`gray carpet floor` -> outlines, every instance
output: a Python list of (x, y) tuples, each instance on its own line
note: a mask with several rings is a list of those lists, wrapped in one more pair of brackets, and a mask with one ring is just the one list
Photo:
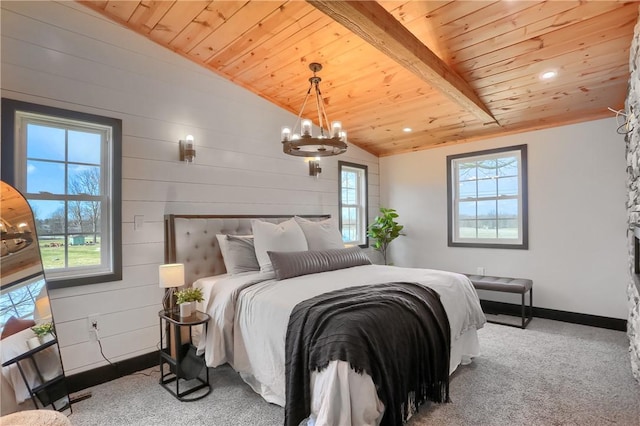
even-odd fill
[[(409, 422), (407, 426), (434, 425), (607, 425), (640, 426), (640, 385), (632, 378), (626, 333), (535, 318), (526, 330), (492, 324), (487, 324), (479, 333), (482, 353), (472, 364), (460, 367), (451, 378), (451, 404), (424, 404)], [(213, 389), (210, 395), (196, 402), (179, 402), (158, 384), (159, 373), (157, 368), (143, 371), (147, 376), (139, 373), (91, 388), (93, 397), (74, 404), (70, 419), (75, 426), (92, 425), (191, 425), (283, 425), (283, 408), (266, 402), (249, 388), (230, 367), (223, 366), (210, 370)]]

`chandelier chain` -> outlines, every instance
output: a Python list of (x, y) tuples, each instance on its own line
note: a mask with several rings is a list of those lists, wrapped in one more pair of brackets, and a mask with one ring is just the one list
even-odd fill
[(301, 109), (298, 115), (296, 122), (293, 127), (293, 133), (295, 133), (298, 127), (298, 126), (301, 122), (301, 118), (304, 111), (313, 86), (313, 83), (311, 83), (307, 92)]

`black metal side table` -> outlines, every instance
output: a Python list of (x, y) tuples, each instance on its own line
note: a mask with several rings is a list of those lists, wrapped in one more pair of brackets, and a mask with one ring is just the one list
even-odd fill
[[(209, 372), (203, 357), (196, 355), (196, 349), (192, 342), (192, 327), (197, 325), (204, 324), (205, 336), (210, 318), (208, 314), (198, 311), (187, 317), (181, 317), (177, 311), (167, 311), (161, 310), (159, 314), (160, 322), (160, 338), (163, 346), (160, 351), (160, 378), (159, 383), (174, 396), (181, 401), (195, 401), (205, 397), (211, 392), (211, 386), (209, 380)], [(183, 330), (188, 327), (188, 341), (183, 344)], [(204, 367), (206, 380), (201, 378), (200, 374)], [(192, 397), (186, 397), (203, 389), (207, 389)], [(162, 338), (165, 327), (167, 332), (166, 341)], [(175, 382), (175, 390), (167, 384)], [(186, 389), (180, 392), (181, 383)], [(165, 372), (164, 364), (168, 365), (168, 371)]]
[[(1, 364), (3, 368), (11, 365), (16, 364), (36, 409), (40, 408), (37, 401), (39, 399), (43, 408), (49, 405), (57, 411), (64, 411), (68, 409), (72, 411), (65, 380), (65, 376), (63, 372), (52, 378), (45, 379), (35, 359), (37, 355), (46, 349), (52, 347), (58, 343), (57, 338), (55, 338)], [(39, 384), (32, 387), (23, 368), (22, 363), (29, 360), (37, 376)], [(56, 401), (62, 401), (62, 406), (55, 405)]]

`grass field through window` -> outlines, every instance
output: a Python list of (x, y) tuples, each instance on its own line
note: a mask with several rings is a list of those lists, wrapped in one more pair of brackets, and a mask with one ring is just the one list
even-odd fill
[[(68, 245), (68, 267), (93, 266), (101, 264), (100, 241), (99, 237), (96, 244), (72, 245)], [(40, 250), (44, 269), (56, 269), (65, 267), (65, 248), (63, 239), (52, 239), (40, 240)]]
[(477, 236), (476, 233), (476, 228), (465, 227), (461, 227), (459, 230), (459, 238), (477, 239), (494, 239), (498, 238), (511, 239), (518, 239), (518, 228), (498, 228), (498, 235), (495, 228), (477, 228)]

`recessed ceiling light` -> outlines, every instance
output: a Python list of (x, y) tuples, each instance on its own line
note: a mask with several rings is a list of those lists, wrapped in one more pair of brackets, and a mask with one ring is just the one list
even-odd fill
[(412, 128), (408, 127), (405, 127), (404, 129), (403, 127), (403, 131), (407, 133), (412, 132)]
[(546, 71), (540, 74), (540, 78), (543, 80), (546, 80), (551, 79), (557, 76), (557, 71), (553, 70), (549, 70), (551, 71)]

